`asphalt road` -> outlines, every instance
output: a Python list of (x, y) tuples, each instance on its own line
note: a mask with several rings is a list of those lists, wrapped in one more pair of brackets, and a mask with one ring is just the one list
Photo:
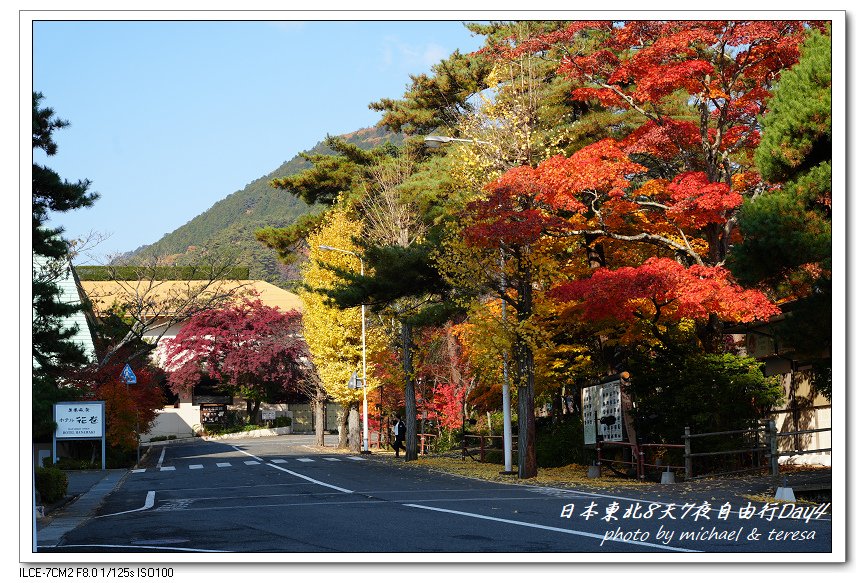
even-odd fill
[(311, 438), (303, 436), (168, 445), (152, 451), (147, 468), (130, 473), (99, 509), (97, 516), (67, 534), (58, 546), (42, 551), (86, 553), (259, 553), (310, 554), (313, 561), (332, 553), (381, 554), (381, 558), (406, 554), (431, 560), (429, 553), (483, 554), (500, 553), (554, 554), (564, 560), (569, 553), (785, 553), (816, 554), (831, 552), (831, 515), (817, 516), (820, 506), (777, 507), (774, 514), (755, 501), (750, 509), (738, 501), (725, 510), (722, 499), (705, 505), (689, 502), (495, 483), (451, 476), (371, 456), (336, 454), (310, 447)]

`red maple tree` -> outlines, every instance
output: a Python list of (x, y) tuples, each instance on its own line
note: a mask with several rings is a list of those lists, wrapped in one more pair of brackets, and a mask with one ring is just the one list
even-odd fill
[(308, 349), (301, 336), (301, 314), (296, 311), (283, 312), (277, 308), (266, 306), (258, 299), (245, 299), (242, 303), (224, 308), (205, 311), (197, 314), (186, 323), (176, 337), (165, 342), (166, 368), (169, 372), (169, 382), (173, 388), (189, 391), (205, 376), (218, 382), (220, 386), (247, 400), (250, 419), (254, 419), (262, 401), (276, 402), (292, 392), (298, 392), (305, 373), (304, 359), (308, 356)]
[(646, 323), (658, 331), (660, 326), (688, 319), (704, 322), (714, 315), (726, 321), (747, 322), (766, 319), (781, 312), (778, 307), (757, 290), (746, 290), (734, 282), (729, 271), (722, 267), (686, 266), (667, 258), (650, 258), (638, 267), (624, 267), (613, 270), (602, 268), (597, 270), (588, 278), (560, 285), (550, 293), (561, 300), (577, 302), (579, 314), (586, 320), (594, 322), (623, 324)]

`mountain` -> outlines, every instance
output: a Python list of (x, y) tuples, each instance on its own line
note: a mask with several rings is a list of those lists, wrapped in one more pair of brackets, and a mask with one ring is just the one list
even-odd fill
[[(319, 205), (309, 205), (295, 197), (289, 192), (272, 188), (269, 183), (275, 178), (293, 175), (312, 165), (299, 154), (271, 172), (249, 183), (243, 189), (230, 194), (179, 228), (165, 235), (153, 244), (143, 246), (123, 256), (114, 263), (121, 263), (137, 258), (157, 256), (178, 264), (188, 263), (197, 252), (218, 247), (232, 250), (239, 264), (249, 268), (250, 278), (264, 280), (281, 287), (289, 287), (289, 282), (295, 278), (290, 267), (279, 263), (276, 253), (255, 240), (255, 230), (266, 227), (287, 227), (305, 214), (318, 212), (323, 208)], [(402, 143), (402, 136), (380, 128), (365, 128), (339, 137), (364, 149), (371, 149), (388, 141), (398, 144)], [(322, 141), (306, 153), (332, 154)]]

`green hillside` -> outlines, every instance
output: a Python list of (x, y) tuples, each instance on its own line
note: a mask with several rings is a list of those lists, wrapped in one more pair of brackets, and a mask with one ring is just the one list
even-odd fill
[[(288, 192), (272, 188), (269, 183), (272, 179), (292, 175), (312, 166), (299, 154), (268, 174), (249, 183), (246, 187), (227, 196), (182, 226), (153, 243), (139, 248), (116, 261), (121, 262), (137, 257), (169, 256), (178, 264), (183, 264), (203, 249), (221, 248), (231, 250), (239, 264), (249, 268), (250, 278), (263, 279), (281, 287), (287, 287), (294, 276), (290, 267), (278, 263), (276, 253), (255, 240), (255, 230), (266, 227), (287, 227), (305, 214), (319, 212), (320, 206), (306, 204)], [(398, 143), (402, 142), (402, 136), (391, 133), (382, 128), (366, 128), (340, 137), (365, 149), (371, 149), (388, 141)], [(321, 141), (308, 153), (333, 153)]]

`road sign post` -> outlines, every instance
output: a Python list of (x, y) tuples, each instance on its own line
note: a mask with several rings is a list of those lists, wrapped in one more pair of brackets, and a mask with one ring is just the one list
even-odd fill
[[(127, 385), (127, 392), (129, 389), (129, 384), (137, 384), (137, 378), (128, 362), (124, 367), (119, 378)], [(138, 409), (137, 404), (135, 404), (136, 410), (136, 430), (137, 446), (136, 450), (137, 464), (140, 463), (140, 437), (139, 426)]]

